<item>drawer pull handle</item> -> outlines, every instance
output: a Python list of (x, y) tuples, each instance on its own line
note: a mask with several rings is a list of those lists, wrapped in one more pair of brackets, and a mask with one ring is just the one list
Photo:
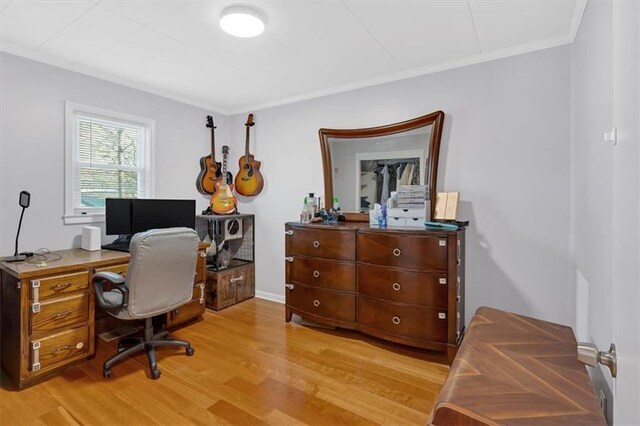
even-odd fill
[(181, 309), (178, 308), (174, 309), (174, 311), (175, 315), (179, 315), (180, 314), (180, 310)]
[(66, 345), (64, 346), (63, 346), (52, 349), (50, 353), (56, 353), (68, 350), (72, 347), (70, 345)]
[(205, 258), (206, 257), (206, 253), (204, 252), (200, 252), (199, 255), (201, 258)]
[(59, 291), (64, 289), (72, 285), (71, 284), (70, 282), (66, 282), (68, 283), (60, 284), (53, 286), (53, 290), (55, 291)]
[(66, 317), (72, 313), (71, 311), (66, 311), (64, 312), (55, 314), (50, 317), (53, 320), (61, 319)]
[(290, 290), (293, 290), (295, 286), (292, 284), (285, 284), (285, 287)]
[(318, 278), (320, 276), (320, 272), (316, 270), (316, 271), (313, 272), (313, 276), (316, 278)]
[(398, 291), (401, 289), (401, 285), (400, 284), (396, 282), (395, 284), (394, 282), (392, 286), (393, 290)]
[(313, 305), (316, 307), (318, 307), (320, 305), (320, 301), (316, 299), (316, 300), (313, 301)]
[(316, 248), (318, 248), (320, 246), (320, 242), (316, 240), (316, 241), (313, 242), (313, 246)]
[(446, 313), (442, 312), (441, 311), (438, 315), (439, 319), (446, 319)]
[(285, 260), (288, 262), (293, 262), (294, 258), (292, 257), (285, 257)]
[(200, 289), (200, 293), (199, 304), (204, 304), (205, 302), (205, 285), (206, 284), (202, 283), (200, 284), (199, 285)]
[(393, 251), (394, 256), (398, 257), (399, 256), (400, 256), (402, 252), (401, 251), (399, 248), (395, 248)]
[(400, 324), (400, 318), (398, 316), (394, 316), (392, 319), (393, 324), (398, 325)]
[(288, 236), (289, 236), (293, 235), (293, 231), (291, 230), (287, 230), (286, 232), (285, 230), (285, 235)]
[(241, 277), (231, 278), (231, 283), (235, 283), (235, 282), (244, 280), (244, 276), (239, 276)]

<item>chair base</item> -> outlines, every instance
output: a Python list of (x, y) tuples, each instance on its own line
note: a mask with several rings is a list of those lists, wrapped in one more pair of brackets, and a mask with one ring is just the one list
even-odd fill
[(188, 341), (177, 340), (168, 338), (169, 334), (166, 330), (154, 335), (153, 333), (152, 318), (145, 318), (144, 337), (136, 339), (126, 338), (118, 342), (118, 353), (106, 360), (103, 366), (103, 376), (108, 379), (112, 374), (111, 367), (132, 355), (140, 351), (145, 350), (149, 361), (150, 373), (152, 379), (158, 379), (161, 373), (157, 366), (157, 362), (155, 348), (164, 346), (179, 347), (185, 347), (187, 356), (192, 356), (195, 351)]

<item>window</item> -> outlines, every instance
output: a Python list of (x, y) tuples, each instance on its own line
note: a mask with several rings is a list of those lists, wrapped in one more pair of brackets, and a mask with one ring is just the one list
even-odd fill
[(68, 102), (66, 106), (65, 153), (65, 224), (97, 222), (104, 221), (105, 198), (152, 198), (154, 193), (153, 165), (151, 151), (153, 143), (155, 121), (153, 120)]

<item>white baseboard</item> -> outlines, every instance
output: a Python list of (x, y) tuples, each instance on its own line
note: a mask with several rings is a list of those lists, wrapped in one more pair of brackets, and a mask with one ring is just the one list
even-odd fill
[(285, 300), (284, 295), (282, 295), (256, 290), (255, 293), (255, 297), (283, 304), (285, 303)]

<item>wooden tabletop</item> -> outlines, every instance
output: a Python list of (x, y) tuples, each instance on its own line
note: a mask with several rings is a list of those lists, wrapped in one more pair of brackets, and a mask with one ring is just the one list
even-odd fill
[[(46, 255), (46, 259), (39, 256), (35, 256), (26, 261), (8, 263), (4, 262), (0, 263), (0, 269), (7, 271), (10, 274), (21, 279), (46, 274), (53, 274), (65, 271), (68, 272), (74, 269), (83, 269), (99, 267), (128, 262), (130, 257), (130, 253), (110, 250), (87, 251), (79, 248), (64, 250), (54, 251)], [(44, 264), (40, 263), (44, 260)]]
[(527, 424), (560, 425), (606, 425), (585, 366), (577, 361), (577, 345), (572, 328), (490, 308), (483, 307), (478, 309), (470, 324), (435, 407), (431, 420), (432, 425), (464, 424), (469, 425), (522, 425)]

